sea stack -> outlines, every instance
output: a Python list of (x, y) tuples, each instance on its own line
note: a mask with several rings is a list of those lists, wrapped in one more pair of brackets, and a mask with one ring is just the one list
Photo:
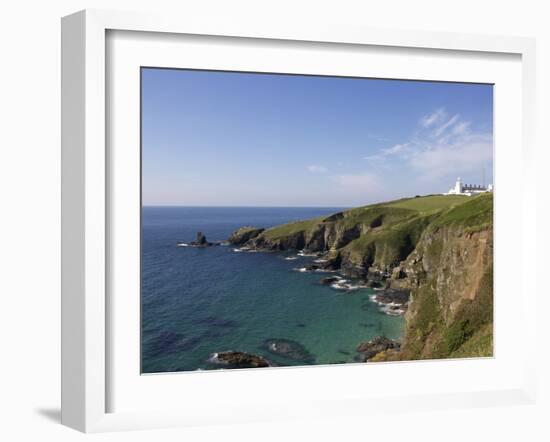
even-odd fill
[(201, 231), (197, 232), (196, 240), (189, 243), (189, 246), (194, 247), (208, 247), (216, 244), (207, 241), (206, 237)]
[(208, 240), (207, 242), (206, 237), (202, 232), (197, 232), (197, 236), (196, 241), (195, 240), (196, 245), (204, 246), (208, 244)]

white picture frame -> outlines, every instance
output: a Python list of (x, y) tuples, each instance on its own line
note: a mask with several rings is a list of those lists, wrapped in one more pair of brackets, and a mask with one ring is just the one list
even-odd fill
[[(114, 199), (110, 196), (107, 120), (109, 116), (107, 68), (109, 52), (106, 38), (108, 32), (151, 32), (168, 36), (212, 36), (266, 40), (288, 44), (331, 44), (375, 47), (381, 51), (397, 48), (473, 54), (480, 59), (491, 54), (516, 56), (521, 66), (520, 99), (522, 120), (514, 122), (520, 136), (523, 185), (517, 191), (521, 198), (520, 233), (521, 272), (525, 275), (528, 270), (527, 256), (536, 256), (535, 223), (536, 193), (529, 189), (536, 189), (534, 174), (530, 174), (535, 160), (534, 110), (535, 104), (535, 40), (524, 38), (350, 28), (343, 26), (316, 26), (309, 24), (298, 27), (288, 25), (244, 22), (218, 23), (189, 17), (179, 18), (87, 9), (62, 19), (62, 367), (62, 423), (84, 432), (193, 425), (220, 422), (243, 422), (302, 417), (368, 413), (374, 410), (428, 409), (496, 405), (506, 403), (533, 403), (535, 395), (534, 345), (535, 324), (522, 316), (527, 345), (516, 378), (500, 388), (464, 390), (458, 393), (431, 391), (423, 395), (418, 394), (377, 396), (376, 401), (361, 400), (369, 396), (340, 396), (334, 392), (327, 396), (284, 404), (282, 400), (264, 408), (237, 402), (229, 414), (197, 406), (194, 410), (184, 407), (113, 411), (109, 405), (109, 395), (113, 387), (109, 374), (114, 360), (107, 330), (116, 318), (110, 310), (109, 291), (109, 245), (114, 231), (108, 227)], [(231, 376), (231, 383), (251, 381), (257, 385), (267, 382), (275, 375), (244, 370), (237, 373), (214, 373), (216, 386), (223, 384), (227, 376)], [(518, 308), (525, 309), (536, 302), (535, 279), (522, 278), (521, 294), (517, 302)], [(283, 371), (285, 380), (300, 376), (300, 371), (323, 370), (328, 375), (328, 368), (316, 367)], [(356, 376), (361, 367), (346, 368), (348, 376)], [(471, 361), (471, 374), (481, 369)], [(390, 365), (378, 365), (376, 370), (389, 369)], [(167, 375), (162, 383), (169, 383)]]

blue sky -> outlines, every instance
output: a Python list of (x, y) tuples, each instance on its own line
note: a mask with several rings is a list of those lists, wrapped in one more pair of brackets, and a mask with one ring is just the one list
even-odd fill
[(448, 190), (459, 175), (466, 183), (481, 183), (484, 168), (487, 183), (492, 182), (493, 156), (492, 144), (493, 88), (489, 85), (327, 77), (195, 71), (146, 68), (142, 70), (142, 183), (144, 205), (261, 206), (355, 206), (419, 194), (440, 193)]

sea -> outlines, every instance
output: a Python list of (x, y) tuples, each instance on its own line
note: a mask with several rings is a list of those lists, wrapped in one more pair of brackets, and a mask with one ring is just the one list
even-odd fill
[[(342, 208), (222, 207), (146, 207), (142, 207), (141, 306), (141, 373), (156, 373), (215, 369), (224, 367), (211, 362), (216, 353), (226, 351), (241, 351), (264, 356), (275, 366), (292, 366), (310, 364), (356, 363), (358, 344), (380, 335), (395, 339), (402, 337), (404, 326), (404, 317), (386, 315), (370, 297), (375, 291), (369, 288), (355, 288), (355, 281), (348, 281), (356, 290), (344, 290), (320, 284), (321, 278), (335, 274), (298, 271), (316, 258), (294, 252), (247, 252), (229, 244), (203, 248), (177, 246), (193, 241), (198, 231), (203, 232), (209, 241), (225, 241), (236, 228), (249, 225), (267, 228), (284, 223), (337, 213)], [(266, 341), (281, 340), (296, 343), (312, 356), (306, 360), (292, 359), (270, 352)]]

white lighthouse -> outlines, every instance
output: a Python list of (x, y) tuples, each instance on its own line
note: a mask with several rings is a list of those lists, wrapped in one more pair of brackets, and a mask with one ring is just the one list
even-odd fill
[(451, 191), (455, 194), (461, 194), (462, 192), (462, 182), (460, 177), (458, 177), (455, 183), (455, 185), (453, 189), (451, 189), (449, 193), (451, 193)]
[(489, 186), (470, 184), (463, 184), (460, 176), (456, 181), (454, 186), (446, 193), (443, 195), (461, 195), (470, 196), (482, 193), (489, 192), (493, 192), (493, 186), (491, 183)]

